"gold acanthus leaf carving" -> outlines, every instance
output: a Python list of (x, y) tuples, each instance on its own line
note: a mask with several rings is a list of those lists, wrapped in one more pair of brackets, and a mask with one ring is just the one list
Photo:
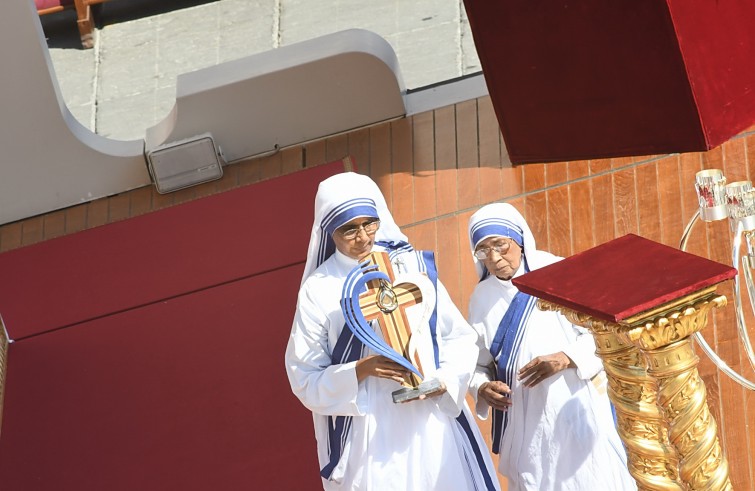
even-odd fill
[(677, 475), (676, 470), (669, 466), (667, 462), (662, 459), (644, 458), (638, 455), (633, 459), (631, 459), (630, 466), (636, 470), (634, 474), (638, 473), (644, 475), (659, 476), (670, 479), (675, 479)]
[(644, 390), (641, 385), (620, 380), (610, 376), (608, 380), (610, 390), (624, 400), (632, 402), (639, 402), (645, 399), (649, 401), (649, 403), (654, 403), (654, 395), (649, 398), (643, 395)]
[(659, 442), (664, 435), (660, 422), (653, 423), (647, 420), (642, 420), (635, 418), (624, 417), (619, 426), (625, 435), (629, 435), (628, 439)]
[(710, 413), (708, 411), (704, 411), (689, 427), (676, 442), (676, 446), (682, 454), (689, 455), (695, 447), (698, 446), (705, 436), (707, 428), (711, 423)]
[(621, 328), (619, 334), (627, 337), (629, 341), (633, 342), (643, 349), (656, 349), (678, 340), (683, 339), (700, 330), (707, 324), (707, 315), (712, 308), (718, 308), (726, 305), (726, 297), (721, 295), (712, 299), (699, 301), (691, 305), (683, 306), (676, 310), (655, 318), (639, 326), (629, 326), (625, 328)]

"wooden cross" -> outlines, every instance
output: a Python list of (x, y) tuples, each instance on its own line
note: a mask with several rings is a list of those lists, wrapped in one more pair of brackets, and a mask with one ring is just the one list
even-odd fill
[[(376, 264), (379, 270), (389, 277), (391, 281), (379, 280), (373, 280), (365, 284), (368, 290), (360, 295), (359, 306), (365, 318), (368, 322), (376, 319), (379, 323), (384, 341), (409, 361), (423, 374), (420, 361), (416, 351), (413, 355), (408, 353), (409, 341), (412, 335), (411, 328), (405, 312), (405, 308), (422, 302), (422, 295), (418, 286), (407, 282), (397, 285), (393, 285), (395, 278), (388, 254), (384, 252), (373, 252), (367, 258), (370, 264)], [(405, 379), (405, 385), (412, 387), (417, 387), (421, 381), (414, 373), (410, 373)]]

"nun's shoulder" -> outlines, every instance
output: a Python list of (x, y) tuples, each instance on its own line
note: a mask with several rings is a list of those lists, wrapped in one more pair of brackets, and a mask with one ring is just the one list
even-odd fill
[(311, 275), (304, 281), (303, 286), (312, 287), (312, 285), (317, 285), (325, 282), (337, 280), (342, 280), (343, 274), (338, 265), (334, 255), (332, 255), (313, 271)]
[(500, 282), (493, 276), (487, 276), (484, 280), (478, 282), (473, 291), (470, 298), (470, 303), (474, 303), (476, 304), (483, 303), (487, 299), (495, 300), (500, 294)]
[(495, 277), (490, 276), (478, 283), (475, 287), (470, 297), (468, 309), (468, 320), (472, 325), (483, 321), (488, 314), (496, 305), (500, 301), (502, 292), (500, 286)]

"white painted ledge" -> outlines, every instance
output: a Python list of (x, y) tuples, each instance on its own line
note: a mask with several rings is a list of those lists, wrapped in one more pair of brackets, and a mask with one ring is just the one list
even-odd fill
[(233, 161), (387, 120), (404, 116), (403, 85), (396, 55), (389, 43), (375, 33), (366, 30), (354, 29), (327, 35), (178, 76), (176, 103), (167, 118), (146, 131), (146, 149), (210, 131), (228, 161)]
[(37, 12), (33, 0), (14, 0), (3, 4), (3, 27), (0, 31), (0, 62), (4, 68), (0, 71), (0, 101), (2, 128), (0, 132), (0, 225), (141, 186), (150, 182), (144, 161), (142, 141), (115, 141), (97, 135), (82, 126), (72, 115), (63, 101)]

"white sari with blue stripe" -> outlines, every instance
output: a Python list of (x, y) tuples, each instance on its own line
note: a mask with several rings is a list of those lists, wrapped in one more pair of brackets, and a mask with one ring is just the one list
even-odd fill
[[(442, 284), (438, 283), (435, 334), (431, 333), (430, 316), (422, 304), (407, 309), (410, 322), (425, 321), (414, 333), (421, 338), (417, 344), (427, 378), (437, 378), (447, 386), (447, 393), (435, 398), (401, 404), (392, 403), (391, 393), (401, 387), (394, 381), (370, 377), (358, 384), (354, 370), (356, 358), (370, 354), (344, 327), (344, 319), (339, 304), (341, 283), (356, 262), (336, 251), (303, 285), (293, 331), (286, 354), (286, 363), (294, 393), (313, 414), (323, 487), (327, 490), (371, 489), (376, 490), (498, 490), (499, 485), (492, 461), (472, 414), (466, 406), (465, 395), (476, 357), (475, 334), (452, 303)], [(427, 266), (420, 252), (399, 254), (402, 261), (400, 267), (415, 271)], [(435, 299), (427, 296), (422, 300), (435, 303)]]
[[(480, 334), (480, 357), (477, 371), (469, 390), (476, 400), (476, 413), (482, 420), (487, 418), (490, 409), (485, 401), (476, 398), (477, 391), (484, 382), (496, 379), (505, 381), (511, 389), (512, 406), (503, 413), (495, 411), (492, 427), (494, 433), (493, 450), (499, 454), (499, 472), (508, 478), (509, 491), (617, 490), (636, 490), (636, 484), (627, 471), (625, 451), (615, 428), (601, 363), (595, 355), (594, 341), (587, 330), (569, 323), (561, 314), (540, 311), (535, 305), (535, 298), (521, 293), (508, 281), (489, 276), (478, 284), (470, 300), (470, 322)], [(516, 378), (519, 369), (537, 356), (564, 351), (578, 368), (564, 370), (531, 388), (524, 387)], [(546, 252), (536, 251), (528, 253), (527, 260), (531, 268), (536, 269), (560, 259)], [(507, 323), (501, 322), (511, 308), (518, 311)], [(493, 347), (497, 333), (504, 341)], [(523, 265), (515, 276), (523, 274)], [(498, 328), (506, 329), (505, 335)]]
[[(312, 413), (323, 487), (327, 490), (431, 490), (435, 491), (498, 490), (499, 486), (491, 458), (464, 398), (477, 359), (476, 334), (456, 308), (435, 273), (431, 254), (412, 250), (394, 222), (376, 185), (367, 177), (346, 173), (322, 182), (316, 201), (315, 220), (294, 321), (285, 356), (286, 368), (292, 391)], [(391, 380), (371, 376), (358, 383), (355, 370), (357, 359), (373, 353), (346, 329), (340, 302), (344, 281), (358, 262), (335, 250), (330, 234), (333, 229), (355, 217), (374, 217), (376, 212), (381, 221), (374, 250), (388, 250), (399, 282), (403, 274), (424, 277), (423, 302), (406, 310), (413, 329), (413, 342), (422, 361), (426, 379), (435, 378), (445, 383), (447, 392), (439, 396), (401, 404), (393, 403), (391, 394), (401, 386)]]

